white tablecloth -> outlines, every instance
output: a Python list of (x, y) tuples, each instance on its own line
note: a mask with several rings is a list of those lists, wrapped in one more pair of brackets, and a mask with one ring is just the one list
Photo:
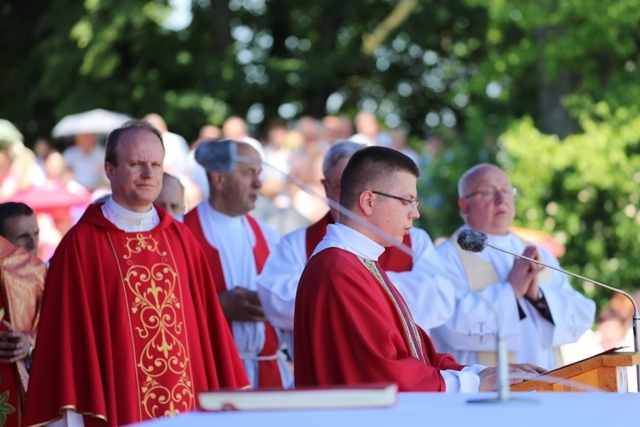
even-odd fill
[(623, 394), (611, 393), (511, 393), (509, 397), (530, 400), (525, 402), (491, 403), (467, 403), (471, 399), (495, 397), (497, 393), (465, 394), (425, 393), (399, 393), (397, 406), (389, 408), (362, 409), (219, 412), (195, 412), (146, 422), (139, 425), (147, 427), (201, 426), (266, 427), (282, 427), (291, 426), (312, 427), (365, 426), (369, 427), (382, 426), (462, 426), (466, 427), (485, 426), (551, 427), (596, 426), (640, 426), (640, 394), (632, 393)]

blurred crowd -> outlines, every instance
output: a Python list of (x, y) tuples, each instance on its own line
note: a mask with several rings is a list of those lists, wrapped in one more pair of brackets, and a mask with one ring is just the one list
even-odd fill
[[(259, 149), (266, 163), (263, 173), (262, 195), (253, 214), (283, 234), (314, 222), (323, 217), (329, 210), (323, 200), (325, 194), (321, 184), (323, 155), (337, 141), (350, 140), (367, 145), (380, 145), (398, 149), (418, 163), (420, 154), (408, 146), (408, 135), (401, 130), (383, 131), (374, 113), (360, 112), (353, 120), (346, 116), (327, 116), (322, 119), (306, 116), (289, 123), (282, 120), (272, 122), (261, 136), (251, 134), (245, 120), (237, 116), (228, 117), (220, 127), (210, 124), (202, 126), (198, 135), (180, 135), (172, 132), (162, 116), (154, 112), (142, 117), (162, 132), (166, 152), (164, 170), (179, 179), (185, 194), (185, 213), (209, 196), (205, 171), (194, 159), (195, 148), (203, 141), (229, 139), (247, 142)], [(74, 142), (60, 151), (54, 148), (59, 145), (47, 137), (40, 137), (30, 145), (10, 122), (3, 119), (0, 130), (0, 203), (7, 201), (21, 201), (32, 207), (36, 213), (40, 232), (39, 256), (44, 262), (50, 258), (63, 235), (78, 219), (88, 204), (109, 193), (109, 184), (104, 171), (104, 132), (86, 132), (87, 126), (83, 124), (82, 132), (67, 136), (65, 140)]]

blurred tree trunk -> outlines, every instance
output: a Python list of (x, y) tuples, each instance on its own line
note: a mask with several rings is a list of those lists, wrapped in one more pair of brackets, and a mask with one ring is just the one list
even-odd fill
[[(562, 99), (573, 92), (576, 86), (577, 80), (575, 76), (570, 73), (559, 71), (554, 76), (550, 76), (542, 57), (537, 62), (537, 89), (539, 124), (541, 131), (547, 134), (555, 134), (561, 139), (576, 131), (578, 127), (576, 121), (570, 116), (569, 112), (562, 104)], [(547, 27), (535, 31), (535, 39), (538, 45), (541, 46), (553, 41), (554, 38), (561, 37), (565, 31), (560, 27), (553, 28)]]

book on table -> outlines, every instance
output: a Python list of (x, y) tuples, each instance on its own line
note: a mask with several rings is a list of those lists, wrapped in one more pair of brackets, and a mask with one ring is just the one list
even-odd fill
[(317, 388), (275, 389), (243, 390), (222, 390), (199, 393), (198, 397), (200, 408), (206, 411), (244, 410), (273, 410), (296, 409), (347, 408), (383, 407), (396, 405), (398, 389), (396, 384), (388, 383), (365, 384)]

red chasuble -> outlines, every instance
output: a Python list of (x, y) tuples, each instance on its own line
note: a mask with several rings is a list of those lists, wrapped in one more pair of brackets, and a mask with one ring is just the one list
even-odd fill
[[(200, 243), (204, 251), (216, 283), (217, 288), (217, 292), (222, 292), (227, 290), (222, 264), (218, 250), (210, 245), (204, 234), (197, 207), (185, 215), (184, 220), (185, 225), (191, 230), (193, 234)], [(283, 388), (282, 380), (277, 360), (260, 360), (258, 363), (258, 382), (257, 387)], [(252, 217), (247, 214), (246, 218), (256, 238), (256, 242), (253, 251), (257, 273), (260, 274), (269, 254), (269, 247), (257, 221)], [(276, 354), (278, 350), (278, 340), (275, 329), (270, 323), (265, 321), (265, 342), (262, 350), (259, 355), (262, 356), (270, 356)]]
[[(394, 245), (386, 248), (384, 252), (379, 258), (379, 262), (382, 268), (386, 271), (400, 272), (413, 270), (413, 261), (411, 257)], [(324, 217), (307, 228), (305, 242), (305, 246), (307, 259), (310, 258), (319, 242), (322, 240), (326, 233), (327, 225), (336, 223), (328, 212)], [(404, 238), (402, 243), (411, 249), (411, 239), (408, 233)]]
[(445, 391), (445, 382), (439, 370), (461, 370), (464, 366), (457, 363), (451, 355), (437, 353), (428, 335), (414, 323), (406, 304), (383, 270), (377, 268), (377, 263), (366, 261), (349, 252), (334, 247), (322, 251), (311, 258), (301, 277), (297, 292), (294, 322), (295, 376), (296, 386), (321, 386), (381, 382), (397, 382), (400, 391)]
[[(35, 341), (46, 270), (45, 264), (36, 257), (20, 248), (16, 247), (0, 236), (0, 304), (1, 312), (0, 319), (9, 322), (13, 327), (25, 333), (33, 345)], [(0, 427), (22, 426), (24, 400), (29, 377), (24, 360), (9, 364), (0, 363)], [(9, 329), (5, 326), (0, 324), (0, 330), (5, 331)]]
[(162, 222), (149, 232), (123, 232), (103, 217), (100, 205), (91, 205), (75, 227), (67, 233), (54, 254), (47, 275), (39, 332), (26, 406), (25, 425), (47, 423), (59, 418), (63, 409), (71, 409), (83, 415), (86, 426), (117, 426), (195, 410), (197, 406), (197, 393), (225, 387), (237, 388), (249, 385), (232, 337), (219, 305), (214, 283), (201, 248), (184, 225), (174, 220), (163, 209), (157, 209)]

